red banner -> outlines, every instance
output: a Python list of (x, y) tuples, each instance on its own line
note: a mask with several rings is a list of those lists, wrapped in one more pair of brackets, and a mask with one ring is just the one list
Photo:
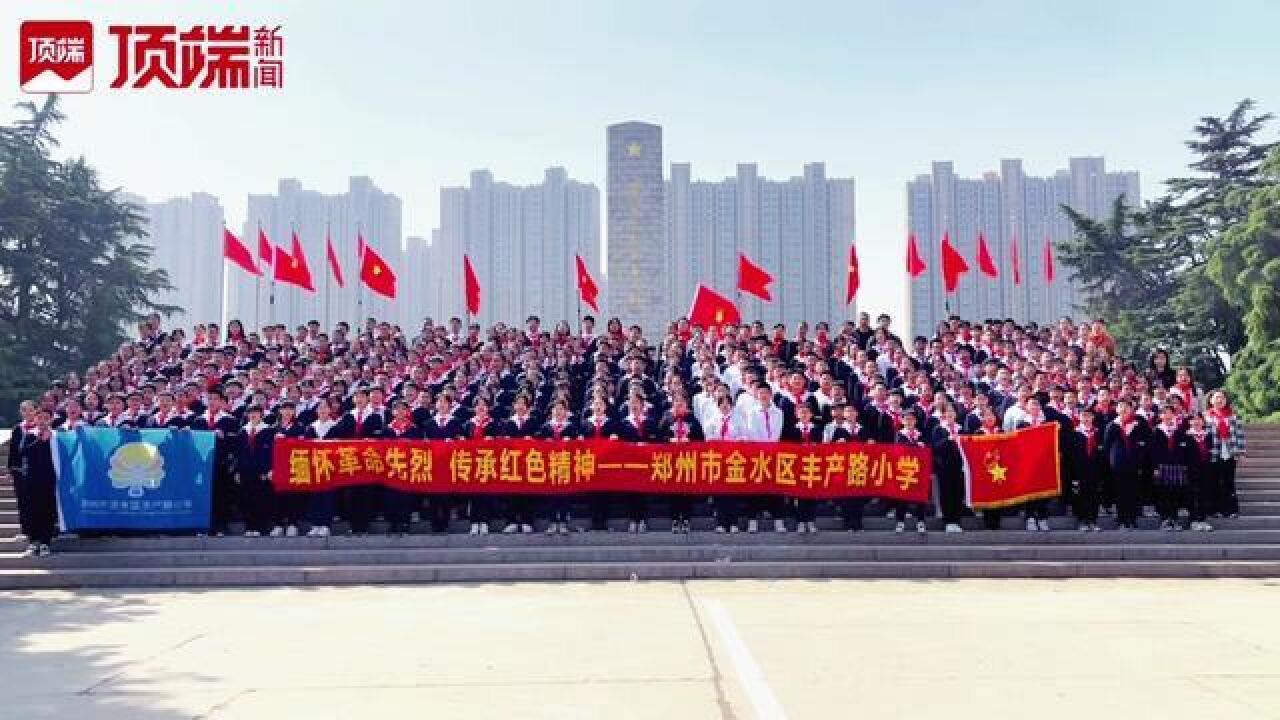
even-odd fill
[(452, 441), (398, 440), (339, 440), (321, 441), (278, 438), (274, 446), (272, 479), (276, 490), (288, 492), (324, 491), (351, 485), (376, 484), (414, 493), (477, 493), (544, 494), (596, 492), (639, 492), (661, 494), (778, 494), (807, 498), (876, 497), (928, 504), (931, 492), (931, 457), (928, 449), (884, 444), (843, 443), (807, 444), (718, 442), (666, 444), (637, 444), (603, 440), (562, 441), (511, 439)]
[(975, 510), (1005, 507), (1061, 494), (1061, 473), (1058, 443), (1058, 424), (1047, 423), (1039, 426), (1002, 434), (961, 436), (960, 445), (965, 459), (968, 505)]

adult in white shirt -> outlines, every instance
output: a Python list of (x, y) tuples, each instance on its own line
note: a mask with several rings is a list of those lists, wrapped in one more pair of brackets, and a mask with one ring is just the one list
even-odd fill
[[(761, 384), (754, 389), (755, 408), (746, 413), (744, 427), (744, 440), (760, 442), (777, 442), (780, 438), (782, 430), (783, 416), (781, 409), (774, 404), (772, 389), (766, 384)], [(758, 530), (759, 521), (765, 512), (769, 513), (773, 519), (775, 532), (783, 533), (787, 531), (782, 512), (786, 498), (774, 494), (750, 497), (747, 532), (753, 533)]]

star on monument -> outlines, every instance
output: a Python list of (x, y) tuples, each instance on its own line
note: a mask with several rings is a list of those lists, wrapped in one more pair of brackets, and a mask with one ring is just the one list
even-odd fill
[(633, 141), (626, 146), (627, 155), (630, 157), (640, 157), (642, 149), (640, 143)]

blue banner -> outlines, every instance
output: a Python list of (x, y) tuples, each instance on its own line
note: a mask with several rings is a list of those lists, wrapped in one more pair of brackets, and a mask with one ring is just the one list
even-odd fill
[(75, 430), (54, 433), (53, 457), (58, 476), (57, 491), (60, 519), (63, 531), (90, 529), (204, 530), (209, 527), (215, 436), (213, 432), (176, 429), (122, 429), (99, 427), (83, 427)]

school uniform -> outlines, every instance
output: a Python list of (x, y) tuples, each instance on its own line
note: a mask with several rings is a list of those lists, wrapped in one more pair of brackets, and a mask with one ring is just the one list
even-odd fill
[(1246, 449), (1243, 427), (1238, 416), (1233, 413), (1220, 415), (1211, 408), (1208, 419), (1208, 429), (1213, 435), (1214, 448), (1211, 465), (1213, 514), (1225, 516), (1237, 515), (1239, 511), (1235, 477), (1238, 458)]
[[(404, 490), (387, 487), (383, 493), (384, 511), (392, 533), (409, 533), (409, 523), (418, 495)], [(402, 423), (394, 419), (384, 427), (382, 439), (389, 440), (418, 440), (424, 437), (424, 432), (407, 417)]]
[(1187, 459), (1188, 465), (1188, 498), (1191, 523), (1204, 523), (1213, 507), (1214, 498), (1212, 494), (1213, 488), (1211, 473), (1215, 441), (1215, 434), (1207, 428), (1201, 431), (1189, 429), (1186, 434), (1190, 445)]
[[(666, 443), (678, 446), (690, 442), (703, 442), (705, 438), (704, 430), (699, 420), (690, 412), (678, 417), (668, 413), (659, 424), (662, 431), (662, 438)], [(672, 523), (690, 523), (695, 496), (688, 493), (674, 493), (667, 496)]]
[(45, 437), (33, 426), (23, 427), (19, 424), (10, 440), (10, 458), (9, 462), (18, 503), (20, 528), (32, 546), (50, 544), (57, 530), (56, 480), (52, 456), (52, 431)]
[[(617, 435), (619, 440), (636, 443), (650, 443), (663, 441), (662, 433), (648, 417), (637, 418), (631, 414), (617, 424)], [(649, 496), (645, 493), (631, 492), (625, 494), (625, 511), (629, 520), (633, 523), (645, 522), (648, 512)]]
[(1150, 428), (1145, 422), (1135, 416), (1125, 424), (1118, 418), (1107, 426), (1103, 442), (1105, 458), (1115, 484), (1117, 519), (1121, 526), (1132, 529), (1136, 527), (1139, 510), (1139, 493), (1142, 474), (1149, 463)]
[[(779, 442), (783, 428), (783, 415), (781, 409), (772, 403), (763, 408), (753, 400), (744, 414), (744, 440), (756, 442)], [(767, 512), (774, 518), (775, 524), (785, 522), (786, 508), (785, 498), (775, 494), (749, 496), (746, 500), (748, 517), (753, 520), (758, 520), (761, 515)]]
[[(533, 526), (534, 498), (528, 495), (516, 494), (505, 496), (505, 511), (507, 525), (528, 526)], [(530, 414), (522, 417), (513, 415), (503, 423), (502, 437), (520, 439), (536, 438), (542, 424), (539, 416)]]
[[(781, 437), (781, 442), (799, 444), (819, 444), (823, 442), (825, 434), (822, 426), (812, 422), (802, 423), (797, 422), (788, 424), (784, 427)], [(790, 504), (794, 507), (796, 522), (801, 523), (815, 522), (816, 518), (817, 500), (810, 498), (794, 498)], [(787, 498), (783, 498), (784, 504)]]
[[(432, 493), (427, 497), (432, 533), (447, 533), (451, 521), (454, 507), (461, 505), (465, 509), (466, 501), (468, 496), (460, 494)], [(450, 441), (463, 438), (464, 422), (452, 412), (446, 415), (432, 414), (422, 426), (421, 435), (425, 439), (435, 441)]]
[[(309, 493), (306, 507), (307, 523), (313, 527), (329, 527), (335, 517), (338, 491), (330, 490)], [(326, 421), (316, 420), (307, 426), (304, 437), (313, 440), (327, 440), (350, 439), (354, 433), (354, 429), (351, 425), (349, 415)]]
[[(503, 421), (492, 416), (488, 416), (484, 420), (480, 420), (473, 416), (462, 425), (461, 438), (467, 440), (477, 440), (497, 438), (502, 437)], [(466, 509), (467, 517), (472, 524), (482, 524), (486, 525), (491, 521), (494, 504), (491, 495), (477, 493), (469, 496)]]
[(274, 428), (264, 423), (256, 425), (246, 424), (237, 436), (235, 447), (236, 480), (240, 488), (241, 509), (245, 517), (246, 530), (263, 534), (270, 532), (275, 513), (275, 495), (270, 478), (275, 432)]
[[(704, 434), (707, 440), (726, 442), (742, 440), (744, 431), (737, 415), (733, 410), (724, 415), (717, 409), (711, 411), (703, 424)], [(732, 528), (736, 530), (740, 517), (742, 505), (738, 496), (731, 494), (723, 494), (712, 497), (717, 528), (724, 532)]]
[(1163, 523), (1178, 523), (1178, 508), (1189, 505), (1186, 498), (1189, 482), (1187, 476), (1193, 450), (1191, 441), (1179, 425), (1168, 426), (1162, 423), (1152, 429), (1150, 450), (1151, 464), (1154, 469), (1154, 480), (1155, 502)]
[[(350, 487), (338, 492), (340, 512), (349, 521), (351, 532), (359, 534), (367, 533), (371, 522), (382, 507), (384, 494), (382, 485), (363, 484)], [(372, 407), (366, 406), (362, 412), (354, 408), (344, 416), (346, 423), (351, 430), (351, 439), (378, 439), (382, 437), (385, 429), (381, 415), (374, 412)]]
[[(923, 503), (898, 502), (894, 504), (895, 519), (897, 523), (905, 523), (908, 513), (918, 522), (925, 522), (928, 516), (928, 506)], [(929, 447), (924, 434), (917, 430), (909, 431), (904, 428), (895, 435), (895, 444), (911, 447)]]
[(1071, 460), (1067, 465), (1073, 487), (1072, 502), (1073, 512), (1079, 524), (1096, 525), (1098, 520), (1104, 461), (1102, 450), (1102, 433), (1092, 424), (1080, 423), (1071, 436)]
[[(598, 416), (589, 414), (580, 424), (583, 434), (583, 439), (594, 440), (607, 440), (619, 433), (618, 422), (607, 415)], [(590, 493), (587, 498), (591, 515), (591, 530), (596, 531), (607, 531), (610, 505), (616, 500), (616, 494), (610, 493)]]
[[(280, 527), (297, 526), (304, 517), (309, 493), (301, 492), (280, 493), (275, 493), (274, 523)], [(308, 426), (295, 416), (293, 422), (286, 424), (273, 424), (273, 446), (276, 439), (283, 438), (301, 439), (306, 437)]]
[(958, 442), (959, 427), (939, 425), (930, 436), (930, 444), (933, 454), (933, 467), (938, 480), (939, 496), (939, 506), (946, 524), (958, 524), (965, 509), (964, 500), (963, 458)]
[[(581, 439), (583, 430), (570, 418), (566, 417), (564, 421), (549, 420), (537, 433), (537, 438), (555, 442)], [(544, 506), (550, 523), (569, 523), (570, 505), (571, 496), (567, 493), (559, 493), (546, 496)]]
[(240, 504), (240, 486), (235, 479), (235, 450), (239, 441), (240, 424), (233, 415), (223, 410), (216, 414), (207, 411), (193, 418), (189, 426), (191, 430), (216, 432), (213, 474), (213, 484), (211, 490), (211, 530), (215, 533), (225, 533), (234, 507)]
[[(826, 426), (827, 442), (856, 442), (865, 443), (875, 439), (872, 430), (860, 422), (850, 423), (843, 420)], [(863, 529), (865, 510), (869, 500), (865, 497), (851, 497), (843, 499), (840, 504), (846, 530), (857, 532)]]

